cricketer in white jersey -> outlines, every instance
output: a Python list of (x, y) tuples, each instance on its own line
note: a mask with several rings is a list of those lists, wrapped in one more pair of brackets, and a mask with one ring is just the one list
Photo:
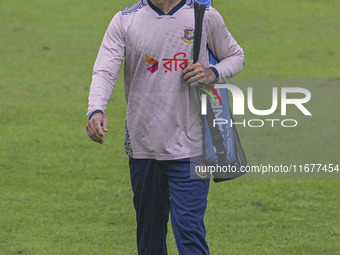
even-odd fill
[[(121, 67), (124, 61), (124, 76), (125, 96), (127, 105), (126, 122), (126, 134), (125, 151), (129, 156), (137, 159), (146, 158), (161, 160), (172, 160), (202, 155), (202, 144), (198, 98), (194, 87), (189, 86), (185, 81), (182, 73), (193, 54), (194, 24), (194, 17), (193, 0), (182, 1), (166, 15), (159, 15), (161, 11), (148, 0), (141, 0), (136, 4), (117, 13), (112, 20), (108, 27), (103, 40), (94, 67), (89, 98), (88, 117), (97, 112), (104, 112), (111, 95)], [(230, 78), (242, 70), (244, 65), (244, 52), (234, 39), (228, 30), (220, 14), (213, 7), (208, 7), (205, 13), (203, 24), (201, 51), (199, 60), (205, 67), (209, 67), (208, 48), (213, 54), (219, 63), (211, 67), (218, 79), (218, 83), (224, 83)]]

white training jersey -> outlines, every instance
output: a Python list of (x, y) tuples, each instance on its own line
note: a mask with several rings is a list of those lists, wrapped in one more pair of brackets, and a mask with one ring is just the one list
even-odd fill
[[(201, 155), (203, 153), (202, 146), (202, 133), (200, 123), (200, 108), (196, 88), (191, 87), (184, 81), (182, 73), (187, 61), (193, 59), (194, 19), (194, 0), (182, 0), (175, 8), (165, 15), (148, 0), (141, 0), (136, 4), (117, 13), (112, 20), (106, 32), (95, 63), (90, 91), (89, 100), (88, 116), (96, 110), (104, 111), (111, 95), (120, 69), (124, 60), (124, 77), (125, 95), (127, 104), (125, 153), (134, 158), (150, 158), (160, 160), (171, 160)], [(199, 61), (205, 66), (209, 68), (208, 48), (220, 62), (211, 68), (219, 78), (221, 84), (243, 69), (244, 61), (243, 51), (228, 31), (220, 14), (213, 7), (208, 7), (205, 13), (203, 24), (201, 49)]]

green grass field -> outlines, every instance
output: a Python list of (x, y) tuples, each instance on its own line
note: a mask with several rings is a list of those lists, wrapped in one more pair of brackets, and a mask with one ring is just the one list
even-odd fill
[[(29, 254), (39, 255), (72, 254), (86, 255), (105, 254), (125, 255), (137, 254), (135, 242), (135, 218), (129, 179), (128, 162), (123, 150), (124, 136), (125, 104), (122, 75), (118, 81), (106, 113), (110, 121), (109, 132), (103, 145), (92, 143), (85, 132), (87, 101), (93, 64), (105, 30), (114, 14), (121, 9), (133, 4), (133, 0), (98, 1), (78, 0), (34, 0), (28, 1), (1, 1), (0, 14), (0, 250), (0, 255)], [(246, 68), (238, 77), (248, 81), (270, 78), (276, 83), (276, 78), (297, 78), (312, 94), (312, 99), (306, 106), (314, 115), (306, 118), (298, 111), (291, 110), (290, 118), (299, 119), (299, 126), (295, 128), (240, 128), (241, 139), (251, 164), (304, 164), (308, 163), (339, 164), (340, 142), (339, 96), (340, 92), (340, 38), (339, 34), (340, 2), (335, 0), (267, 1), (215, 0), (214, 5), (223, 16), (231, 32), (246, 52)], [(243, 178), (219, 184), (211, 183), (206, 221), (207, 237), (212, 255), (277, 254), (302, 254), (329, 255), (340, 254), (340, 181), (335, 178)], [(268, 89), (270, 81), (253, 88), (259, 104), (264, 107), (270, 105)], [(168, 247), (170, 255), (178, 254), (170, 228)]]

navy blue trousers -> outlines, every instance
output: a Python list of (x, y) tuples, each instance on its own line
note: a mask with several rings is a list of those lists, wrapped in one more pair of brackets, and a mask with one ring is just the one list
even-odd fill
[(167, 161), (159, 161), (152, 159), (134, 159), (130, 157), (129, 163), (130, 169), (131, 182), (134, 195), (133, 201), (136, 212), (137, 226), (137, 246), (139, 255), (167, 255), (167, 249), (166, 245), (167, 225), (170, 213), (172, 227), (176, 242), (178, 251), (180, 255), (205, 255), (209, 254), (209, 249), (205, 239), (206, 235), (205, 227), (203, 221), (207, 204), (207, 198), (210, 178), (190, 178), (190, 159), (186, 159)]

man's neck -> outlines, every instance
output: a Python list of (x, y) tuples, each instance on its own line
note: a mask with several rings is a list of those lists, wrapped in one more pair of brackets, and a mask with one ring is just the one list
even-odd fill
[(174, 7), (182, 1), (183, 0), (150, 0), (154, 6), (155, 5), (158, 8), (165, 14), (169, 13)]

